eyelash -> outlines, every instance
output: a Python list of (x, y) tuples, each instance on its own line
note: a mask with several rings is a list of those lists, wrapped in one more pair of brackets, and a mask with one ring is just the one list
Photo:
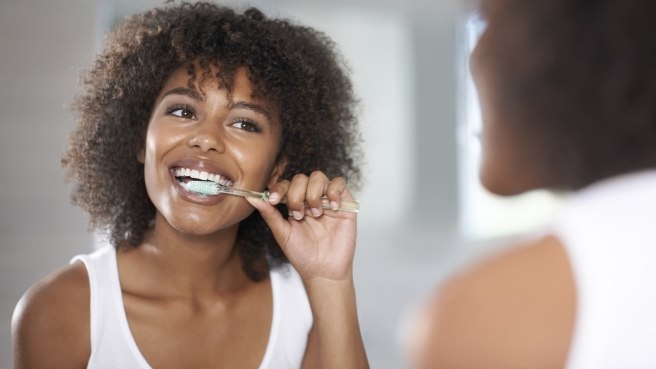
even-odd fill
[[(258, 123), (248, 119), (241, 118), (236, 120), (230, 125), (234, 126), (241, 123), (242, 127), (238, 128), (245, 131), (258, 133), (262, 131)], [(244, 125), (248, 126), (250, 128), (244, 128)]]
[[(178, 104), (170, 106), (166, 110), (166, 115), (172, 115), (178, 118), (187, 119), (195, 119), (195, 113), (194, 109), (190, 106), (185, 104)], [(241, 118), (234, 121), (231, 125), (234, 126), (241, 124), (242, 126), (236, 128), (249, 132), (253, 132), (258, 133), (262, 131), (262, 130), (257, 122), (243, 118)], [(172, 114), (177, 111), (182, 111), (181, 115)], [(190, 113), (191, 117), (185, 115)]]
[[(179, 105), (174, 105), (167, 108), (166, 113), (168, 115), (172, 115), (179, 118), (186, 119), (194, 119), (195, 117), (195, 112), (193, 108), (191, 106), (183, 104), (177, 104)], [(182, 115), (180, 115), (172, 114), (177, 111), (182, 111)], [(187, 116), (186, 117), (184, 113), (191, 114), (191, 117)]]

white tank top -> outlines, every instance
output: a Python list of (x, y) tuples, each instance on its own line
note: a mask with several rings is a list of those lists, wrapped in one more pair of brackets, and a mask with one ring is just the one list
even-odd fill
[(566, 369), (656, 369), (656, 170), (625, 175), (605, 180), (580, 191), (569, 199), (556, 223), (555, 232), (564, 245), (572, 267), (577, 290), (577, 305), (576, 322)]
[[(91, 354), (87, 369), (152, 369), (139, 350), (131, 333), (124, 309), (117, 266), (115, 248), (106, 246), (88, 255), (80, 255), (73, 258), (71, 263), (80, 260), (86, 266), (90, 287), (90, 328)], [(270, 271), (273, 301), (273, 315), (267, 347), (259, 369), (285, 369), (300, 368), (313, 320), (309, 302), (301, 278), (290, 264)]]

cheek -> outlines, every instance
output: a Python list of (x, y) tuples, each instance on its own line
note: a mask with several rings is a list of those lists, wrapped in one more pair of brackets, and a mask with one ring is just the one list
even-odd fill
[(149, 197), (156, 207), (160, 208), (157, 194), (160, 193), (157, 186), (160, 181), (157, 180), (158, 172), (157, 159), (158, 153), (157, 140), (157, 136), (153, 134), (153, 130), (149, 127), (146, 137), (144, 151), (144, 177), (146, 189)]
[(275, 163), (277, 151), (269, 150), (251, 149), (250, 150), (242, 151), (234, 157), (241, 163), (240, 165), (247, 178), (251, 178), (251, 185), (254, 185), (258, 188), (263, 188), (265, 187), (272, 172)]
[(483, 186), (491, 192), (500, 195), (515, 195), (544, 186), (544, 174), (545, 170), (539, 153), (541, 145), (539, 141), (531, 140), (526, 133), (520, 133), (515, 125), (519, 123), (504, 115), (500, 114), (496, 116), (488, 116), (482, 138), (483, 154), (481, 172), (481, 181)]
[(153, 164), (162, 160), (162, 156), (175, 147), (185, 143), (185, 133), (181, 130), (165, 124), (159, 124), (156, 122), (152, 122), (149, 126), (146, 133), (145, 146), (145, 161)]
[(506, 193), (507, 181), (512, 181), (515, 176), (511, 174), (513, 166), (514, 155), (509, 151), (509, 147), (494, 129), (491, 128), (490, 118), (488, 116), (486, 125), (483, 130), (482, 139), (482, 156), (480, 176), (482, 184), (485, 188), (493, 193), (500, 194)]
[(146, 153), (151, 155), (157, 152), (159, 146), (160, 146), (166, 141), (165, 129), (159, 125), (152, 123), (148, 127), (146, 134), (145, 145)]
[(520, 162), (521, 156), (518, 152), (520, 143), (512, 129), (509, 116), (500, 103), (502, 90), (497, 87), (491, 75), (480, 74), (476, 79), (482, 122), (481, 142), (482, 146), (482, 164), (480, 173), (482, 185), (493, 193), (505, 195), (512, 191), (513, 184), (519, 179), (517, 173), (522, 171), (517, 168), (522, 166)]
[(236, 142), (231, 148), (231, 155), (239, 165), (248, 180), (248, 185), (263, 189), (267, 184), (276, 162), (279, 150), (280, 142), (280, 138), (273, 135), (268, 135), (256, 140), (245, 142)]
[(176, 146), (180, 140), (180, 137), (164, 127), (155, 123), (149, 125), (146, 135), (144, 151), (144, 172), (146, 188), (150, 198), (154, 202), (156, 202), (156, 196), (162, 192), (160, 187), (165, 187), (168, 183), (169, 172), (164, 161), (166, 153)]
[(144, 165), (146, 182), (148, 183), (149, 178), (152, 178), (155, 174), (157, 170), (157, 160), (159, 148), (161, 142), (157, 130), (149, 127), (147, 133), (145, 142), (144, 155)]
[(516, 180), (513, 168), (517, 166), (515, 150), (517, 143), (508, 130), (508, 119), (500, 104), (500, 94), (502, 90), (497, 87), (494, 80), (494, 75), (485, 71), (483, 62), (479, 60), (472, 64), (472, 72), (477, 90), (482, 122), (481, 142), (482, 146), (482, 153), (480, 174), (482, 185), (488, 190), (494, 193), (505, 194), (512, 181)]

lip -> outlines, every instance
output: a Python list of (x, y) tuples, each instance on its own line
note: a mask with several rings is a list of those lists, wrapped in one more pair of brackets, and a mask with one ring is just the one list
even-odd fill
[(227, 178), (234, 183), (233, 177), (226, 173), (226, 171), (222, 167), (215, 163), (207, 160), (191, 159), (185, 159), (174, 162), (169, 168), (169, 172), (173, 186), (180, 197), (184, 200), (196, 204), (209, 206), (217, 204), (223, 201), (228, 196), (224, 194), (209, 196), (186, 191), (186, 190), (178, 181), (175, 175), (175, 169), (180, 167), (198, 170), (221, 175)]

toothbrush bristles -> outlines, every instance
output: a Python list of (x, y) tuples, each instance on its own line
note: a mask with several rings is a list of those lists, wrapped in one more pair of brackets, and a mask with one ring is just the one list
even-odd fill
[(217, 195), (222, 192), (219, 190), (222, 186), (215, 182), (211, 181), (190, 181), (185, 184), (185, 189), (190, 192), (194, 192), (205, 195)]

